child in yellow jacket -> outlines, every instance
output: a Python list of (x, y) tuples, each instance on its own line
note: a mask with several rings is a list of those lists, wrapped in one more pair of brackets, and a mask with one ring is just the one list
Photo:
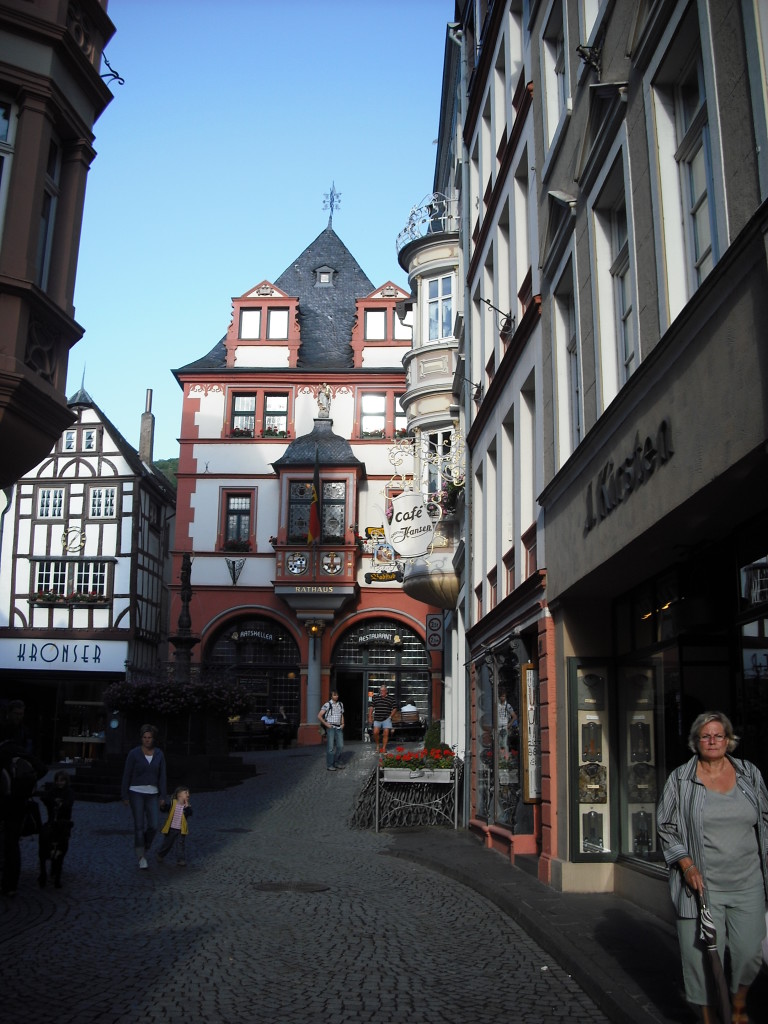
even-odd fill
[(188, 831), (187, 819), (192, 813), (190, 802), (190, 789), (185, 786), (179, 786), (174, 792), (168, 817), (161, 830), (164, 838), (157, 855), (159, 861), (163, 863), (165, 856), (171, 851), (178, 839), (177, 862), (178, 866), (185, 866), (186, 838)]

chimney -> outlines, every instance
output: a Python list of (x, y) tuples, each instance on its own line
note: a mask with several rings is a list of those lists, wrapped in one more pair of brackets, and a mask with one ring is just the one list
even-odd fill
[(139, 449), (139, 456), (142, 461), (148, 465), (152, 466), (153, 460), (154, 417), (151, 411), (152, 403), (152, 390), (147, 388), (146, 397), (146, 406), (141, 418)]

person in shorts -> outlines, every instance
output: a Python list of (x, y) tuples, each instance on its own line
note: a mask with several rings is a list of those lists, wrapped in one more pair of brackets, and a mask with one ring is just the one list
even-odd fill
[[(386, 685), (382, 685), (379, 690), (379, 694), (374, 698), (369, 711), (369, 719), (373, 728), (373, 737), (377, 752), (386, 753), (389, 736), (393, 726), (391, 715), (397, 706), (396, 698), (388, 696), (388, 690)], [(383, 739), (380, 747), (379, 737), (383, 730)]]

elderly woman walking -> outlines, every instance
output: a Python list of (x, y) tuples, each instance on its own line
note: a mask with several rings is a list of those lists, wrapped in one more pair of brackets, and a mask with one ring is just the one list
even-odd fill
[(698, 715), (691, 727), (688, 744), (695, 756), (670, 774), (657, 808), (657, 826), (661, 847), (670, 872), (670, 894), (677, 913), (677, 927), (687, 1000), (698, 1007), (703, 1024), (715, 1024), (715, 997), (708, 972), (706, 947), (698, 939), (699, 899), (706, 900), (716, 928), (721, 960), (727, 935), (731, 964), (732, 1024), (749, 1024), (746, 1009), (747, 994), (761, 967), (761, 943), (765, 933), (765, 914), (768, 897), (768, 792), (758, 767), (731, 755), (738, 742), (728, 717), (719, 711)]

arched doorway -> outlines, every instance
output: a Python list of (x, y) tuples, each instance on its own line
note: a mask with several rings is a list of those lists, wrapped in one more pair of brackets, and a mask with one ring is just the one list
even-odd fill
[(376, 689), (384, 684), (396, 698), (399, 706), (410, 703), (416, 706), (420, 718), (431, 721), (431, 659), (423, 640), (413, 631), (392, 619), (367, 620), (344, 634), (333, 650), (331, 687), (337, 689), (345, 710), (346, 736), (351, 740), (361, 740), (367, 717), (368, 705)]
[(274, 712), (283, 706), (291, 723), (298, 724), (301, 716), (300, 687), (300, 654), (298, 646), (289, 631), (281, 624), (271, 619), (243, 616), (222, 626), (211, 638), (204, 651), (204, 663), (210, 675), (215, 675), (217, 669), (228, 678), (235, 678), (252, 693), (254, 705), (253, 715), (258, 719), (268, 707)]

